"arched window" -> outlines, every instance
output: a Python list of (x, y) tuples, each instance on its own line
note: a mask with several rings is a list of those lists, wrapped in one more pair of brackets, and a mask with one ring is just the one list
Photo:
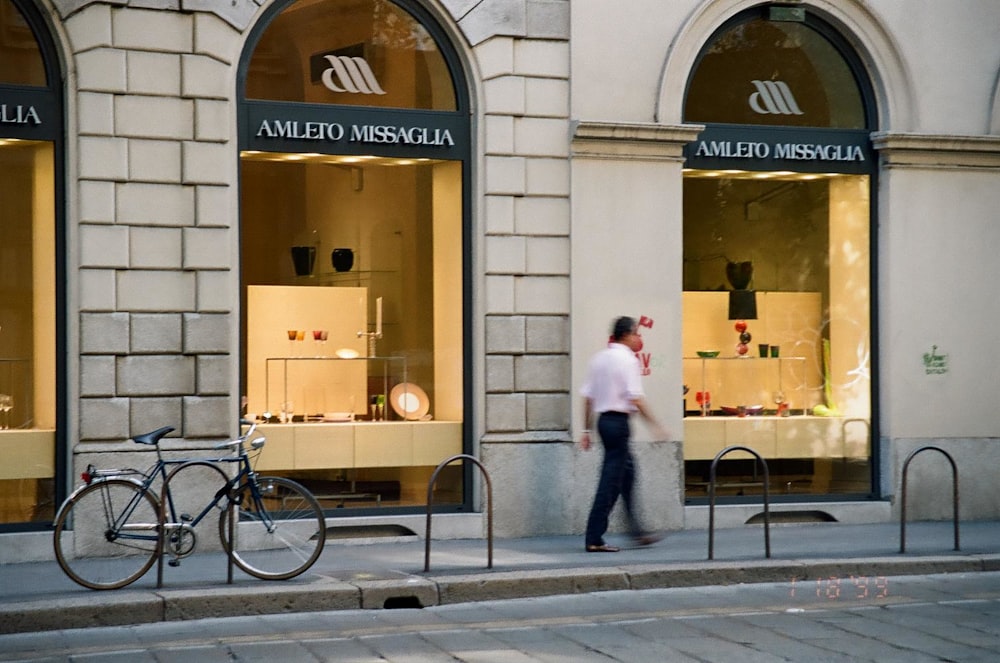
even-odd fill
[(59, 495), (57, 436), (64, 433), (58, 424), (63, 388), (65, 354), (60, 311), (65, 281), (61, 257), (62, 137), (61, 82), (51, 41), (33, 5), (15, 0), (0, 0), (0, 202), (0, 322), (0, 530), (35, 529), (52, 520)]
[(868, 127), (867, 105), (854, 69), (844, 55), (834, 33), (803, 22), (770, 20), (758, 15), (734, 22), (720, 30), (703, 50), (688, 85), (684, 113), (685, 121), (750, 125), (818, 127), (845, 129), (864, 129)]
[(43, 55), (32, 28), (12, 0), (3, 0), (0, 4), (0, 85), (45, 87), (48, 83)]
[[(241, 227), (241, 274), (243, 289), (243, 382), (250, 412), (282, 424), (270, 427), (269, 444), (261, 459), (265, 466), (298, 479), (328, 498), (325, 507), (415, 509), (425, 504), (427, 479), (439, 461), (467, 449), (468, 282), (470, 129), (468, 94), (460, 62), (440, 26), (418, 3), (407, 0), (304, 0), (277, 2), (252, 36), (240, 71)], [(454, 467), (442, 478), (442, 501), (460, 509), (469, 503), (461, 467)]]
[(451, 71), (435, 39), (421, 22), (402, 7), (387, 0), (368, 0), (361, 2), (290, 5), (271, 21), (255, 48), (249, 64), (246, 81), (246, 98), (280, 101), (453, 111), (457, 109), (457, 98)]
[[(685, 462), (688, 498), (706, 496), (708, 468), (716, 453), (730, 444), (751, 446), (769, 461), (773, 495), (799, 500), (804, 495), (870, 496), (875, 490), (877, 417), (873, 417), (873, 222), (872, 189), (877, 167), (870, 139), (875, 111), (871, 89), (859, 60), (839, 34), (807, 8), (763, 6), (736, 15), (707, 40), (688, 81), (683, 118), (707, 127), (685, 150), (684, 191), (684, 380), (688, 390), (685, 424)], [(741, 457), (727, 456), (719, 467), (720, 495), (760, 495), (755, 466)], [(701, 357), (707, 351), (720, 351), (717, 357)], [(736, 415), (732, 421), (710, 415)]]

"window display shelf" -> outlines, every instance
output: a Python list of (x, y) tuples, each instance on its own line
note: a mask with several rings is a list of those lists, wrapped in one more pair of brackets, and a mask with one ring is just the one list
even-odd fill
[(395, 421), (387, 422), (266, 424), (257, 429), (267, 438), (256, 466), (258, 470), (312, 470), (419, 466), (432, 467), (462, 450), (462, 423), (455, 421)]
[(0, 435), (0, 450), (5, 460), (0, 465), (0, 480), (34, 478), (50, 478), (55, 476), (55, 431), (38, 429), (34, 430), (9, 430)]
[[(832, 416), (826, 417), (806, 415), (790, 417), (762, 416), (732, 417), (688, 417), (685, 421), (684, 460), (711, 460), (723, 449), (733, 445), (746, 446), (755, 450), (768, 460), (786, 458), (867, 458), (870, 452), (869, 448), (870, 426), (866, 420)], [(752, 458), (749, 454), (738, 451), (725, 457), (729, 459)]]
[[(394, 411), (389, 402), (390, 386), (390, 378), (402, 385), (407, 385), (407, 359), (403, 356), (365, 356), (353, 357), (321, 356), (300, 356), (296, 357), (269, 357), (265, 359), (265, 401), (270, 407), (271, 397), (272, 371), (280, 374), (281, 394), (281, 404), (289, 403), (289, 370), (290, 364), (304, 363), (311, 364), (332, 362), (341, 363), (352, 363), (363, 362), (367, 365), (366, 374), (368, 384), (373, 377), (381, 377), (381, 391), (376, 396), (381, 396), (380, 403), (371, 403), (369, 398), (365, 403), (356, 403), (350, 414), (350, 418), (370, 416), (374, 420), (402, 419)], [(321, 412), (311, 413), (305, 408), (301, 416), (305, 419), (312, 414), (325, 414)], [(366, 384), (364, 393), (368, 394), (368, 388)]]
[[(732, 356), (728, 357), (683, 357), (684, 362), (700, 362), (700, 370), (696, 371), (701, 381), (688, 385), (689, 391), (685, 398), (685, 413), (694, 412), (703, 416), (715, 413), (722, 414), (735, 414), (739, 407), (750, 408), (749, 414), (759, 415), (765, 412), (778, 413), (779, 409), (787, 413), (797, 411), (804, 416), (808, 411), (805, 374), (806, 358), (801, 356), (781, 357), (763, 357)], [(696, 408), (688, 409), (688, 397), (695, 399)], [(689, 380), (692, 372), (684, 371)], [(703, 398), (705, 393), (711, 396), (707, 399)], [(733, 411), (726, 413), (722, 408)]]

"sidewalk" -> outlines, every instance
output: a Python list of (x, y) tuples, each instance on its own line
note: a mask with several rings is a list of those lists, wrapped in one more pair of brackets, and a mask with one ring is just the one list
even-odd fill
[[(493, 569), (487, 569), (487, 540), (432, 541), (430, 573), (424, 573), (425, 542), (417, 537), (398, 537), (363, 544), (330, 539), (319, 561), (305, 574), (289, 581), (264, 582), (234, 570), (234, 583), (226, 584), (227, 560), (223, 554), (205, 553), (186, 558), (179, 568), (163, 567), (163, 588), (157, 589), (157, 566), (135, 584), (121, 590), (98, 592), (78, 587), (62, 573), (55, 561), (0, 565), (0, 633), (7, 633), (272, 613), (348, 609), (408, 608), (475, 601), (612, 590), (790, 581), (849, 582), (854, 578), (1000, 570), (1000, 521), (961, 522), (961, 551), (954, 551), (952, 522), (907, 523), (906, 554), (900, 554), (900, 523), (849, 525), (835, 523), (771, 525), (771, 559), (764, 555), (764, 529), (762, 525), (715, 530), (714, 560), (708, 560), (708, 535), (706, 530), (670, 531), (662, 542), (646, 548), (626, 548), (617, 553), (584, 553), (582, 536), (495, 540)], [(609, 535), (609, 544), (628, 546), (627, 539)]]

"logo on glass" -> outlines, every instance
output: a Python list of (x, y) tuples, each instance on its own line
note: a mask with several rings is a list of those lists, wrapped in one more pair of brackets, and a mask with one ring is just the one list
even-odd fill
[(790, 88), (784, 81), (767, 81), (753, 80), (752, 83), (757, 90), (749, 96), (748, 102), (752, 110), (759, 114), (803, 115), (804, 113), (799, 107)]
[(343, 55), (325, 55), (324, 57), (331, 65), (323, 71), (321, 79), (325, 87), (335, 92), (343, 92), (359, 94), (371, 94), (382, 95), (387, 94), (381, 87), (369, 65), (363, 58)]

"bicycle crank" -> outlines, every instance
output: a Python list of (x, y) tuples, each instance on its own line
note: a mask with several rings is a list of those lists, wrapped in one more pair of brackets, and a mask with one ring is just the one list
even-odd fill
[(171, 567), (176, 567), (180, 565), (180, 560), (192, 554), (196, 546), (196, 541), (197, 537), (192, 525), (185, 523), (170, 526), (166, 540), (167, 548), (167, 552), (173, 557), (168, 563)]

